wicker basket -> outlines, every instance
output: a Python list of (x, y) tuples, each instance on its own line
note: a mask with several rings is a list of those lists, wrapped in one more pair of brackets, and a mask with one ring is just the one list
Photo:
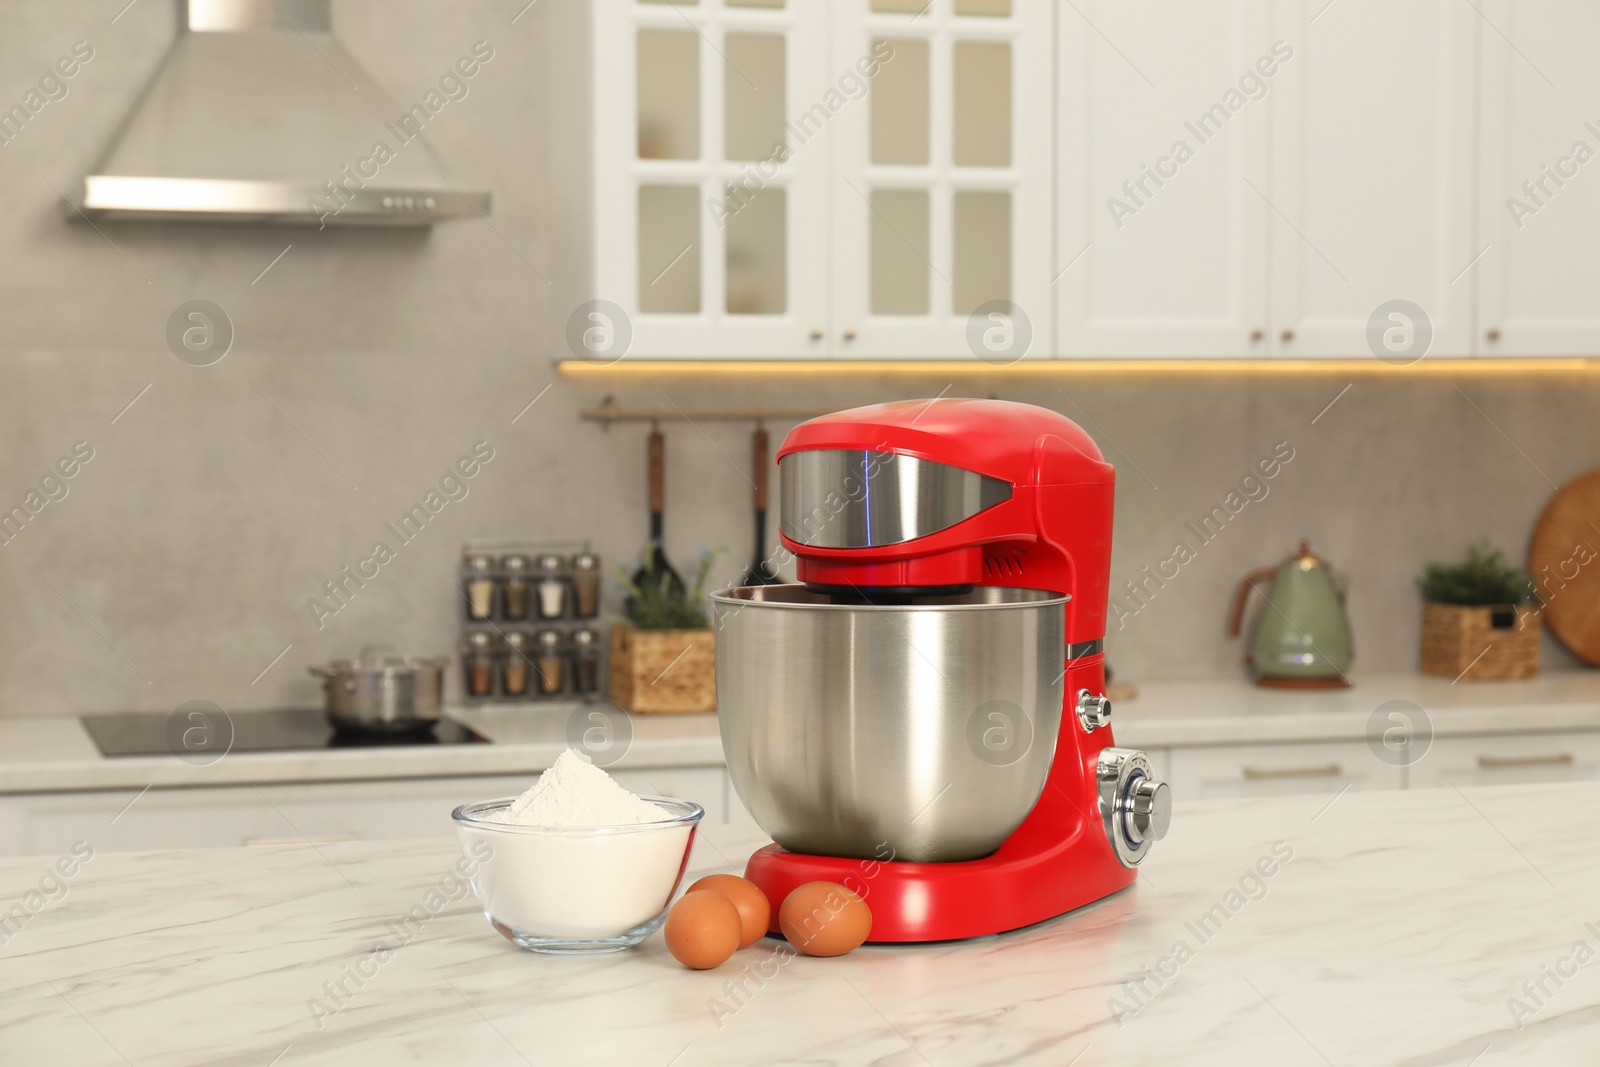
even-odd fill
[(1539, 611), (1532, 605), (1466, 606), (1427, 602), (1424, 606), (1421, 646), (1421, 670), (1426, 673), (1468, 680), (1524, 678), (1538, 674), (1542, 620)]
[(619, 623), (612, 628), (611, 695), (614, 704), (633, 713), (682, 713), (715, 711), (714, 632), (710, 629), (643, 631)]

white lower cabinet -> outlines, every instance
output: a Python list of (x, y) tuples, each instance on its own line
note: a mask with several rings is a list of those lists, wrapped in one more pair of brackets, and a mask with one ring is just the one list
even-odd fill
[(1401, 769), (1382, 762), (1364, 742), (1333, 742), (1172, 748), (1167, 762), (1168, 781), (1176, 801), (1223, 797), (1244, 797), (1326, 793), (1332, 795), (1346, 789), (1399, 789), (1404, 785)]
[(1151, 748), (1143, 750), (1149, 760), (1157, 778), (1170, 783), (1171, 777), (1171, 750), (1166, 748)]
[(1177, 799), (1336, 793), (1348, 787), (1354, 789), (1435, 788), (1600, 779), (1600, 732), (1559, 733), (1438, 738), (1412, 765), (1402, 768), (1384, 762), (1363, 742), (1306, 743), (1176, 748), (1165, 750), (1165, 775)]
[[(101, 852), (444, 837), (454, 834), (449, 812), (460, 803), (515, 794), (528, 786), (529, 775), (218, 787), (47, 793), (0, 796), (0, 855), (59, 854), (84, 840)], [(1177, 800), (1337, 793), (1345, 789), (1439, 788), (1600, 778), (1600, 732), (1440, 738), (1408, 769), (1382, 762), (1363, 741), (1156, 748), (1146, 750), (1157, 775), (1169, 783)], [(704, 806), (708, 824), (755, 824), (722, 766), (612, 770), (612, 777), (632, 792), (688, 799)]]
[(1440, 788), (1519, 783), (1583, 780), (1600, 778), (1600, 733), (1558, 733), (1509, 736), (1455, 737), (1439, 739), (1408, 769), (1411, 788)]
[[(529, 785), (530, 775), (221, 787), (105, 791), (0, 796), (0, 855), (54, 854), (66, 851), (77, 841), (86, 841), (98, 851), (124, 851), (439, 837), (453, 836), (452, 809), (462, 803), (519, 793)], [(725, 770), (720, 767), (690, 767), (655, 770), (618, 770), (612, 777), (633, 792), (680, 797), (703, 805), (708, 823), (722, 823), (727, 817)]]

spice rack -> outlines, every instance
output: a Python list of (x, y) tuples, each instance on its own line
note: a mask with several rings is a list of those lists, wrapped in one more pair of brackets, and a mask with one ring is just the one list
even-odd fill
[(459, 564), (458, 582), (462, 608), (461, 660), (462, 696), (471, 703), (553, 700), (595, 700), (604, 696), (606, 635), (600, 615), (601, 561), (586, 542), (547, 542), (509, 539), (476, 539), (465, 542)]

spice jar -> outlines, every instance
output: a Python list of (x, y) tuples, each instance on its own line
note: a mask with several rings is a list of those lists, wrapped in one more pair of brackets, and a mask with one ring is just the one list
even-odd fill
[(509, 696), (522, 696), (528, 692), (529, 672), (532, 651), (530, 637), (526, 631), (513, 630), (504, 634), (505, 660), (502, 669), (502, 692)]
[(565, 561), (560, 555), (543, 555), (538, 560), (537, 594), (539, 617), (545, 619), (558, 619), (566, 613), (567, 591), (568, 587), (565, 575)]
[(519, 620), (527, 618), (529, 607), (529, 580), (530, 560), (525, 554), (511, 554), (502, 558), (500, 566), (504, 576), (502, 591), (502, 614), (506, 619)]
[(582, 618), (592, 618), (598, 615), (599, 609), (600, 575), (600, 558), (595, 554), (584, 552), (572, 557), (571, 576), (575, 616)]
[(599, 692), (599, 640), (597, 632), (590, 628), (579, 628), (571, 632), (572, 651), (571, 656), (573, 693), (581, 695), (593, 695)]
[(468, 696), (489, 696), (493, 693), (494, 679), (495, 643), (493, 634), (486, 631), (474, 631), (467, 634), (464, 640), (463, 671)]
[(487, 554), (473, 554), (466, 557), (464, 566), (467, 573), (465, 588), (468, 618), (476, 621), (489, 620), (494, 613), (495, 595), (494, 559)]
[(535, 662), (540, 693), (546, 695), (559, 694), (563, 689), (564, 673), (563, 638), (558, 630), (542, 630), (535, 635)]

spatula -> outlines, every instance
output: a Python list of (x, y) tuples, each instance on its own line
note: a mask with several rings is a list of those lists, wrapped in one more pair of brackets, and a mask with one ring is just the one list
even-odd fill
[(643, 588), (646, 583), (655, 584), (660, 582), (663, 574), (669, 587), (676, 592), (685, 588), (682, 578), (665, 556), (663, 538), (665, 440), (658, 426), (653, 426), (648, 438), (648, 460), (650, 527), (650, 535), (640, 567), (633, 576), (634, 586)]
[(753, 435), (754, 499), (755, 535), (752, 564), (741, 580), (741, 586), (751, 586), (777, 584), (780, 579), (765, 556), (766, 542), (766, 524), (768, 501), (768, 436), (765, 430), (758, 426)]

